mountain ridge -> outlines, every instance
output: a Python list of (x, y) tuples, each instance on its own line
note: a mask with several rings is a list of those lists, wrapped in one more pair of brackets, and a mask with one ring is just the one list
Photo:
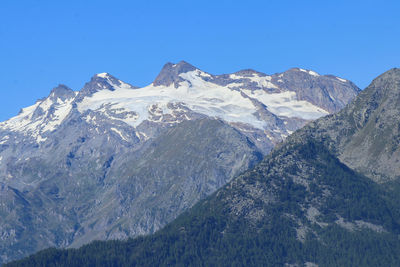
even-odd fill
[[(304, 97), (299, 92), (304, 89), (299, 88), (292, 91), (298, 85), (293, 85), (291, 90), (287, 89), (288, 85), (283, 85), (285, 93), (272, 95), (277, 99), (271, 101), (267, 100), (270, 93), (280, 93), (283, 91), (275, 84), (268, 81), (275, 80), (278, 84), (280, 75), (285, 79), (283, 74), (278, 74), (276, 78), (257, 72), (251, 72), (251, 75), (262, 75), (260, 76), (249, 76), (249, 74), (243, 74), (243, 77), (237, 76), (240, 71), (235, 74), (211, 75), (200, 70), (183, 61), (177, 64), (167, 63), (166, 66), (190, 66), (188, 69), (184, 67), (174, 79), (178, 79), (180, 83), (188, 81), (190, 89), (192, 83), (198, 80), (200, 88), (203, 86), (211, 86), (217, 88), (221, 88), (214, 84), (225, 85), (225, 89), (220, 93), (231, 94), (238, 88), (246, 88), (246, 90), (240, 89), (241, 96), (231, 95), (242, 102), (240, 108), (244, 111), (249, 108), (256, 109), (252, 104), (246, 103), (246, 99), (254, 99), (265, 105), (259, 109), (259, 112), (269, 111), (279, 116), (284, 116), (289, 126), (294, 123), (303, 123), (302, 120), (316, 117), (337, 111), (342, 107), (344, 102), (348, 101), (360, 91), (357, 87), (350, 83), (346, 85), (346, 89), (350, 95), (340, 97), (341, 100), (335, 104), (330, 104), (327, 106), (320, 101), (325, 102), (333, 100), (328, 96), (322, 101), (319, 93), (311, 93), (318, 97)], [(60, 119), (53, 124), (59, 125), (65, 119), (68, 112), (74, 109), (84, 100), (105, 89), (112, 92), (118, 88), (123, 89), (140, 89), (136, 87), (121, 81), (109, 74), (105, 73), (94, 75), (89, 82), (85, 84), (81, 91), (75, 92), (77, 95), (73, 102), (65, 105), (64, 112), (60, 112)], [(209, 109), (221, 109), (221, 106), (211, 101), (222, 101), (227, 105), (231, 104), (226, 100), (217, 95), (208, 97), (206, 95), (193, 96), (191, 99), (182, 99), (183, 95), (177, 95), (175, 100), (170, 101), (182, 102), (195, 100), (194, 105), (202, 105), (201, 109), (195, 110), (195, 112), (206, 113), (206, 115), (221, 116)], [(139, 110), (125, 107), (122, 108), (128, 113), (125, 115), (132, 118), (124, 120), (125, 122), (137, 120), (136, 125), (148, 116), (142, 112), (138, 113)], [(250, 123), (249, 120), (254, 121), (254, 126), (261, 129), (262, 120), (259, 120), (249, 113), (246, 117), (238, 118), (231, 117), (228, 119), (232, 122)], [(293, 103), (289, 110), (285, 110), (284, 105), (288, 98)], [(181, 77), (181, 74), (186, 74), (194, 70), (198, 71), (197, 74)], [(187, 89), (189, 91), (182, 91), (182, 93), (197, 94), (202, 93)], [(6, 128), (9, 120), (4, 122), (0, 123), (0, 128)], [(152, 87), (144, 87), (142, 95), (145, 96), (147, 91)], [(300, 71), (296, 71), (312, 77), (316, 75), (309, 75), (307, 71)], [(109, 113), (121, 112), (118, 109), (111, 109)], [(162, 91), (155, 90), (154, 94), (162, 94)], [(136, 101), (149, 101), (142, 97)], [(150, 108), (151, 102), (147, 102), (147, 107), (143, 108)], [(29, 120), (29, 118), (18, 118), (18, 120)], [(322, 108), (314, 106), (317, 102)], [(315, 89), (316, 92), (326, 89)], [(42, 105), (52, 105), (52, 103), (46, 103)], [(175, 83), (175, 88), (177, 88), (179, 83)], [(39, 140), (45, 139), (42, 135)], [(133, 92), (130, 96), (127, 97), (134, 97)], [(299, 108), (300, 104), (306, 106)], [(118, 115), (113, 117), (118, 120)], [(69, 97), (73, 96), (69, 91)], [(277, 105), (277, 101), (283, 102)], [(222, 111), (221, 112), (228, 113), (229, 111)], [(33, 127), (40, 127), (40, 125), (36, 125)], [(159, 75), (162, 75), (164, 68)], [(215, 94), (215, 92), (209, 91), (210, 93)], [(33, 106), (24, 109), (34, 108)], [(165, 111), (165, 107), (160, 107)], [(299, 122), (294, 122), (293, 118)], [(16, 129), (12, 126), (8, 128)], [(27, 131), (23, 126), (23, 131)], [(30, 115), (28, 112), (25, 117)], [(339, 81), (337, 84), (341, 86)], [(43, 124), (40, 128), (44, 128)]]
[[(312, 135), (320, 140), (325, 139), (324, 143), (330, 143), (329, 146), (335, 146), (341, 151), (336, 154), (344, 163), (378, 182), (384, 183), (396, 179), (400, 177), (399, 160), (400, 162), (399, 139), (400, 134), (397, 119), (400, 115), (397, 107), (400, 102), (398, 91), (400, 87), (400, 69), (393, 68), (374, 79), (368, 89), (361, 92), (356, 99), (339, 113), (327, 116), (326, 120), (312, 122), (305, 129), (307, 134)], [(360, 155), (364, 155), (362, 161), (358, 159)]]
[[(360, 173), (347, 165), (342, 155), (366, 127), (371, 130), (365, 139), (372, 137), (381, 129), (391, 128), (399, 126), (400, 116), (396, 116), (400, 97), (400, 71), (395, 69), (382, 74), (351, 103), (338, 113), (321, 118), (296, 131), (278, 146), (257, 165), (237, 177), (207, 198), (182, 214), (174, 221), (153, 235), (122, 241), (95, 242), (76, 250), (47, 250), (5, 266), (30, 266), (52, 264), (59, 266), (104, 266), (112, 264), (120, 266), (197, 266), (201, 265), (238, 266), (395, 266), (400, 262), (398, 251), (400, 247), (400, 209), (398, 205), (398, 189), (393, 188), (393, 183), (400, 183), (396, 172), (389, 182), (378, 180), (368, 172)], [(363, 150), (357, 157), (367, 159), (371, 156)], [(381, 169), (378, 159), (373, 169)], [(385, 154), (391, 154), (391, 150), (384, 150)], [(400, 144), (395, 144), (395, 149), (400, 149)], [(382, 116), (376, 121), (376, 114)]]
[[(392, 185), (400, 183), (396, 172), (389, 181), (379, 180), (368, 172), (361, 173), (348, 166), (353, 163), (342, 156), (364, 128), (372, 129), (363, 139), (375, 141), (375, 131), (398, 126), (400, 118), (397, 104), (400, 98), (400, 70), (390, 70), (377, 78), (352, 102), (338, 113), (321, 118), (296, 131), (278, 146), (257, 165), (237, 177), (207, 198), (182, 214), (174, 221), (153, 235), (122, 241), (95, 242), (76, 250), (46, 250), (7, 266), (37, 266), (49, 264), (60, 266), (106, 266), (112, 264), (120, 266), (197, 266), (201, 265), (238, 266), (395, 266), (400, 262), (399, 252), (400, 247), (400, 209), (398, 205), (398, 190)], [(370, 158), (368, 146), (357, 155), (362, 159)], [(392, 151), (384, 150), (377, 156), (391, 155)], [(381, 170), (379, 159), (371, 170)], [(393, 148), (400, 149), (400, 145), (396, 143)], [(376, 114), (382, 116), (376, 121)], [(366, 144), (373, 146), (374, 142)]]
[[(328, 97), (325, 92), (341, 96), (336, 99), (336, 108), (356, 95), (360, 90), (349, 82), (343, 82), (335, 78), (325, 78), (298, 70), (300, 75), (276, 76), (276, 83), (273, 77), (250, 71), (215, 76), (196, 69), (178, 75), (181, 80), (169, 86), (151, 84), (143, 88), (136, 88), (106, 73), (96, 74), (80, 91), (72, 93), (62, 86), (54, 91), (65, 92), (67, 97), (51, 95), (24, 109), (19, 115), (0, 124), (0, 182), (9, 198), (0, 198), (1, 207), (5, 207), (0, 218), (0, 258), (4, 262), (21, 257), (38, 249), (50, 246), (65, 247), (75, 247), (97, 239), (120, 239), (154, 232), (172, 220), (182, 212), (215, 191), (240, 173), (253, 166), (278, 143), (291, 133), (311, 120), (329, 113), (321, 107), (304, 100), (299, 100), (296, 92), (304, 88), (298, 77), (308, 77), (308, 85), (314, 84), (313, 91), (322, 93), (325, 97), (313, 99), (315, 103)], [(348, 90), (348, 95), (339, 93)]]

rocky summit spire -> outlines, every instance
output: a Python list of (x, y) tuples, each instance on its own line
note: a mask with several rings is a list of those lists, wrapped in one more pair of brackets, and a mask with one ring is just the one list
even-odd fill
[(77, 101), (79, 101), (85, 97), (90, 96), (95, 93), (99, 91), (104, 90), (114, 91), (118, 88), (130, 89), (134, 89), (139, 88), (126, 83), (125, 83), (108, 73), (100, 73), (95, 75), (94, 75), (88, 83), (86, 83), (79, 93), (77, 97)]
[(97, 74), (93, 76), (89, 82), (85, 84), (85, 85), (81, 91), (81, 93), (86, 93), (84, 94), (90, 95), (98, 91), (106, 89), (107, 90), (114, 91), (115, 89), (110, 81), (114, 81), (115, 79), (117, 82), (117, 79), (111, 75), (107, 73), (100, 73), (102, 74)]
[(177, 83), (184, 80), (179, 76), (179, 74), (188, 72), (196, 70), (197, 68), (188, 63), (184, 61), (180, 61), (180, 62), (176, 64), (170, 63), (165, 64), (161, 71), (154, 81), (153, 84), (156, 86), (162, 86), (160, 85), (168, 86), (175, 83), (175, 87), (177, 87)]
[(59, 85), (51, 90), (49, 97), (51, 99), (55, 99), (59, 98), (63, 101), (64, 101), (75, 96), (75, 92), (70, 88), (65, 85), (61, 84), (59, 84)]

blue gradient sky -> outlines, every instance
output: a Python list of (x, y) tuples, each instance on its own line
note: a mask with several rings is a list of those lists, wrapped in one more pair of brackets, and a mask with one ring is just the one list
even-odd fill
[(322, 74), (333, 74), (352, 80), (363, 89), (376, 76), (390, 68), (400, 66), (400, 1), (305, 1), (153, 1), (80, 1), (2, 0), (0, 7), (0, 121), (16, 115), (20, 108), (33, 104), (36, 99), (46, 96), (55, 85), (62, 83), (78, 91), (94, 73), (107, 72), (133, 85), (142, 86), (150, 84), (165, 63), (184, 60), (208, 72), (215, 74), (228, 73), (247, 68), (251, 68), (270, 74), (284, 71), (292, 67), (300, 67), (314, 70)]

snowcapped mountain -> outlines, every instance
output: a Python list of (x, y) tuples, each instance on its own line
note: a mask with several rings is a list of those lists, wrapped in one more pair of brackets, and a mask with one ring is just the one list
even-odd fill
[(279, 142), (309, 121), (339, 110), (354, 98), (360, 90), (351, 82), (331, 75), (320, 75), (312, 71), (295, 68), (282, 73), (268, 75), (252, 70), (244, 70), (231, 74), (213, 75), (200, 70), (183, 61), (177, 64), (167, 63), (152, 84), (142, 88), (133, 86), (105, 73), (95, 75), (78, 93), (63, 85), (54, 88), (47, 97), (24, 109), (16, 116), (0, 124), (0, 261), (5, 262), (49, 246), (65, 247), (81, 245), (95, 239), (123, 238), (154, 232), (201, 199), (214, 192), (240, 173), (253, 166)]
[(92, 266), (100, 263), (105, 266), (285, 266), (400, 266), (400, 215), (399, 211), (400, 151), (400, 69), (391, 69), (378, 77), (348, 105), (338, 113), (316, 120), (290, 136), (253, 168), (234, 178), (231, 182), (153, 235), (125, 241), (94, 242), (77, 250), (48, 250), (7, 266)]
[[(0, 129), (30, 137), (40, 144), (46, 141), (49, 135), (59, 127), (72, 113), (79, 112), (84, 120), (93, 125), (99, 123), (99, 118), (96, 114), (109, 120), (131, 126), (139, 140), (145, 140), (151, 137), (148, 129), (138, 130), (145, 124), (156, 124), (170, 125), (201, 117), (219, 118), (241, 131), (247, 132), (252, 139), (265, 139), (264, 143), (265, 153), (275, 144), (308, 121), (338, 111), (358, 93), (359, 89), (349, 81), (333, 76), (322, 76), (314, 72), (301, 69), (293, 69), (280, 74), (268, 75), (251, 70), (245, 70), (226, 75), (212, 75), (202, 71), (183, 61), (177, 64), (166, 64), (154, 82), (146, 87), (138, 88), (124, 82), (107, 73), (96, 74), (78, 93), (63, 85), (54, 88), (48, 97), (38, 101), (33, 105), (24, 109), (15, 117), (0, 124)], [(132, 141), (119, 129), (111, 128), (124, 141)], [(11, 136), (5, 135), (0, 142), (5, 144)]]

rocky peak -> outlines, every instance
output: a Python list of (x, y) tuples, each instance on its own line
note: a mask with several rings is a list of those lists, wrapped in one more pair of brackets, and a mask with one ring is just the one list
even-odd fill
[(297, 68), (293, 68), (281, 73), (279, 73), (272, 75), (272, 82), (278, 85), (284, 90), (297, 92), (296, 93), (298, 100), (304, 100), (318, 106), (331, 113), (334, 113), (340, 110), (358, 94), (360, 90), (357, 86), (349, 81), (330, 75), (321, 75), (314, 71)]
[(108, 73), (100, 73), (95, 75), (94, 75), (88, 83), (86, 83), (80, 92), (77, 98), (77, 101), (79, 101), (85, 97), (90, 96), (95, 93), (99, 91), (104, 90), (114, 91), (119, 88), (130, 89), (134, 89), (139, 88), (126, 83), (125, 83)]
[(358, 97), (348, 109), (352, 114), (354, 121), (358, 123), (358, 126), (363, 126), (367, 123), (374, 113), (378, 112), (380, 114), (374, 114), (380, 117), (392, 114), (394, 111), (398, 111), (398, 106), (400, 103), (400, 69), (394, 68), (379, 76), (364, 90), (360, 93)]
[(304, 77), (304, 76), (308, 76), (311, 78), (316, 78), (321, 76), (321, 75), (314, 71), (310, 70), (308, 70), (300, 68), (291, 68), (283, 73), (283, 75), (299, 76)]
[[(92, 78), (95, 82), (106, 83), (110, 86), (113, 87), (109, 89), (112, 91), (115, 90), (115, 87), (119, 87), (124, 84), (123, 82), (110, 74), (105, 72), (106, 73), (100, 73), (93, 76)], [(134, 87), (130, 85), (128, 83), (127, 85), (132, 87)], [(108, 90), (108, 87), (107, 88)]]
[(162, 86), (160, 85), (168, 86), (174, 83), (176, 88), (178, 84), (178, 83), (184, 80), (179, 76), (181, 73), (185, 73), (187, 72), (196, 70), (197, 68), (188, 63), (184, 61), (180, 61), (180, 62), (176, 64), (170, 63), (165, 64), (161, 71), (154, 81), (154, 83), (153, 81), (154, 86)]
[(376, 94), (379, 90), (379, 92), (382, 97), (390, 95), (397, 97), (399, 96), (400, 84), (400, 69), (398, 68), (393, 68), (379, 76), (375, 79), (373, 81), (369, 87), (368, 86), (368, 90), (374, 91)]
[(92, 77), (90, 81), (91, 82), (86, 83), (81, 92), (87, 92), (92, 94), (100, 90), (104, 90), (104, 89), (108, 90), (113, 91), (115, 90), (113, 81), (114, 82), (118, 81), (116, 78), (107, 73), (100, 73), (102, 74), (97, 74)]
[(65, 85), (61, 84), (51, 90), (49, 97), (50, 99), (55, 100), (58, 98), (64, 101), (71, 98), (75, 97), (75, 92), (70, 88)]
[(249, 77), (253, 77), (255, 75), (262, 76), (260, 77), (268, 76), (266, 74), (256, 71), (252, 69), (243, 69), (245, 70), (241, 70), (234, 73), (234, 74), (238, 76)]

